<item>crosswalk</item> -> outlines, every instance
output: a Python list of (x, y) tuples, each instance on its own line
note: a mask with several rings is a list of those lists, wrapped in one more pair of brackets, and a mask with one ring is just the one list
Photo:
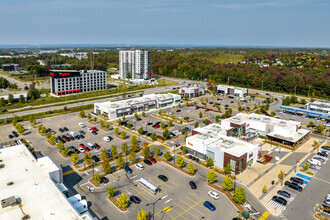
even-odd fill
[(283, 212), (286, 208), (286, 207), (272, 200), (269, 200), (268, 203), (269, 204), (273, 206), (277, 209), (278, 209)]

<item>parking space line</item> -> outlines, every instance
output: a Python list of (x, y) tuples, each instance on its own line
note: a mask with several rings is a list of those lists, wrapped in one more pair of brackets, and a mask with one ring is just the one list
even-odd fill
[[(193, 209), (199, 213), (203, 216), (205, 215), (198, 210), (194, 208)], [(189, 207), (190, 205), (183, 201), (183, 200), (179, 200), (185, 204)]]
[(109, 174), (118, 181), (119, 181), (113, 174)]
[(138, 193), (135, 195), (141, 195), (142, 196), (149, 201), (151, 200), (149, 199), (142, 194), (142, 190), (141, 192), (139, 192), (135, 189), (132, 187), (131, 188), (136, 192)]
[(139, 187), (149, 194), (154, 197), (156, 197), (156, 196), (152, 194), (148, 191), (142, 187)]
[(201, 200), (204, 200), (200, 198), (192, 193), (189, 193), (192, 195)]
[[(188, 209), (183, 212), (179, 213), (173, 209), (173, 211), (177, 212), (179, 214), (173, 218), (176, 219), (181, 216), (183, 218), (187, 220), (189, 220), (182, 215), (185, 213), (190, 209)], [(173, 204), (175, 204), (179, 207), (176, 203)], [(183, 210), (184, 210), (184, 209), (183, 208)]]
[[(183, 210), (193, 217), (197, 219), (199, 219), (193, 215), (189, 212), (187, 211), (189, 210), (194, 207), (187, 206), (190, 208), (186, 209), (185, 209), (176, 203), (173, 203), (176, 205), (181, 209)], [(182, 214), (183, 214), (183, 213), (182, 212)]]
[(160, 182), (157, 178), (153, 177), (155, 179), (159, 182), (159, 185), (164, 184), (170, 188), (170, 189), (174, 189), (172, 187), (168, 185), (164, 182)]
[(172, 148), (164, 144), (160, 144), (163, 146), (169, 149), (170, 149)]
[[(182, 213), (181, 214), (177, 211), (174, 209), (172, 208), (170, 209), (177, 213), (177, 216), (172, 219), (175, 219), (181, 215)], [(183, 215), (182, 217), (187, 220)]]
[(87, 192), (80, 184), (80, 188), (87, 194)]
[(179, 185), (175, 183), (170, 180), (168, 181), (172, 183), (177, 186)]
[(186, 199), (187, 198), (194, 203), (195, 203), (199, 206), (203, 208), (204, 208), (210, 212), (211, 212), (211, 211), (207, 209), (203, 206), (199, 204), (199, 202), (200, 202), (204, 200), (200, 199), (200, 201), (198, 201), (198, 203), (197, 203), (188, 197), (186, 195)]
[(4, 140), (0, 134), (0, 138), (2, 139), (3, 142)]

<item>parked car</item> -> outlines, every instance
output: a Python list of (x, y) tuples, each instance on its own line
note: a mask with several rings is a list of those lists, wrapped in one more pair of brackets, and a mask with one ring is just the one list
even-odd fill
[(181, 110), (179, 109), (177, 110), (175, 111), (177, 112), (181, 112)]
[(306, 161), (310, 164), (312, 164), (316, 166), (321, 166), (321, 164), (322, 166), (321, 161), (313, 159), (309, 159)]
[(318, 156), (327, 157), (329, 156), (324, 152), (321, 151), (317, 153)]
[(283, 198), (279, 196), (274, 196), (273, 195), (272, 200), (280, 204), (285, 205), (287, 204), (287, 201)]
[(213, 191), (209, 191), (208, 194), (210, 196), (216, 200), (219, 199), (219, 194)]
[(301, 185), (305, 184), (304, 183), (304, 180), (300, 178), (296, 177), (291, 177), (290, 180), (292, 182), (297, 183)]
[(8, 136), (9, 139), (12, 139), (13, 137), (12, 133), (11, 135), (10, 133)]
[(66, 127), (63, 128), (64, 131), (68, 131), (68, 128)]
[(85, 145), (81, 143), (80, 142), (79, 147), (84, 148), (85, 146)]
[(319, 151), (323, 153), (325, 153), (328, 157), (329, 155), (329, 151), (323, 150)]
[(98, 157), (95, 155), (93, 155), (92, 158), (95, 162), (96, 163), (100, 161), (99, 157)]
[(191, 129), (187, 127), (184, 127), (184, 130), (187, 132), (191, 131)]
[(109, 136), (106, 136), (101, 139), (106, 142), (110, 142), (110, 140)]
[(144, 163), (150, 166), (152, 165), (151, 161), (147, 159), (146, 160), (145, 158)]
[(90, 132), (94, 135), (97, 135), (97, 132), (94, 131)]
[(90, 143), (89, 141), (87, 144), (87, 145), (90, 149), (94, 149), (94, 144)]
[(79, 148), (79, 150), (78, 148), (79, 152), (84, 153), (85, 153), (85, 152), (84, 148)]
[(144, 166), (142, 164), (138, 163), (134, 165), (139, 171), (140, 169), (140, 171), (144, 169)]
[(59, 128), (59, 132), (61, 132), (61, 133), (65, 131), (61, 128)]
[(325, 161), (323, 158), (319, 157), (313, 157), (314, 160), (318, 160), (322, 162), (323, 164)]
[(153, 124), (152, 121), (147, 121), (146, 123), (148, 126)]
[(87, 126), (83, 123), (81, 122), (77, 123), (79, 124), (79, 126), (83, 128)]
[(94, 143), (94, 146), (96, 149), (100, 149), (100, 145), (99, 145), (96, 143)]
[(90, 150), (90, 148), (86, 146), (84, 148), (85, 151), (89, 152)]
[(158, 125), (157, 125), (152, 126), (156, 129), (160, 128), (160, 127), (159, 123)]
[(155, 160), (152, 156), (148, 158), (150, 159), (149, 160), (153, 163), (157, 163), (156, 158)]
[(168, 178), (164, 175), (158, 175), (158, 179), (162, 180), (163, 182), (167, 182), (168, 180)]
[(328, 146), (322, 146), (321, 148), (325, 150), (330, 151), (330, 147)]
[(280, 190), (276, 192), (278, 193), (276, 194), (278, 194), (287, 198), (290, 198), (291, 196), (291, 194), (284, 190)]
[(81, 134), (80, 137), (81, 139), (85, 138), (84, 135)]
[(216, 209), (214, 205), (210, 202), (209, 201), (205, 201), (203, 204), (204, 206), (212, 211), (215, 211)]
[(130, 174), (134, 171), (128, 166), (126, 166), (125, 169), (126, 172)]
[(84, 135), (85, 135), (85, 133), (82, 129), (81, 131), (80, 129), (79, 134)]
[(130, 196), (130, 201), (134, 203), (139, 204), (141, 201), (141, 199), (137, 198), (139, 197), (132, 195), (134, 196)]
[(109, 179), (105, 177), (101, 177), (101, 179), (99, 183), (101, 184), (104, 183), (108, 183), (109, 181)]
[(286, 181), (285, 183), (285, 187), (286, 186), (293, 189), (298, 191), (301, 192), (303, 190), (301, 186), (295, 183), (289, 182), (291, 181)]
[(95, 127), (91, 127), (91, 131), (92, 130), (96, 132), (99, 130)]
[(197, 189), (197, 185), (194, 183), (196, 182), (190, 181), (189, 184), (192, 190), (193, 189)]
[(15, 137), (19, 137), (20, 136), (16, 133), (18, 132), (12, 131), (13, 136)]

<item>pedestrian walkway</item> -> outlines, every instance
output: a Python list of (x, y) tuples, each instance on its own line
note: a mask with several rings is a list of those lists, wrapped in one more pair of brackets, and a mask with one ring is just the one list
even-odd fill
[(285, 206), (278, 203), (272, 200), (269, 200), (268, 203), (269, 204), (275, 207), (275, 209), (279, 209), (282, 213), (286, 208)]
[(258, 220), (266, 220), (270, 214), (268, 211), (265, 211), (263, 214)]

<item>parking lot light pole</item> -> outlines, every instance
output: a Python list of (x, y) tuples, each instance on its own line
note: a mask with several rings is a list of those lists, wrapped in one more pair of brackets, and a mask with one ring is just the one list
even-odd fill
[(149, 203), (145, 205), (147, 206), (152, 205), (152, 210), (153, 208), (152, 215), (152, 219), (154, 220), (154, 207), (157, 202), (161, 200), (161, 198), (159, 198), (159, 199), (152, 203)]

